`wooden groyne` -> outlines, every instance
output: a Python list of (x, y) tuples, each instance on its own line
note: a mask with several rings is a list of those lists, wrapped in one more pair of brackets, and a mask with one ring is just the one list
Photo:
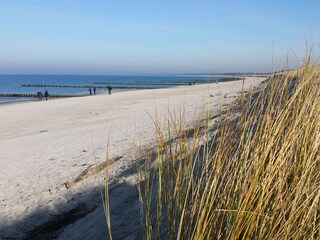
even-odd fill
[[(35, 94), (28, 94), (12, 93), (0, 93), (0, 97), (20, 97), (33, 98), (37, 98), (37, 95)], [(60, 94), (51, 94), (50, 93), (49, 98), (62, 98), (79, 97), (87, 96), (90, 94), (73, 94), (75, 95), (67, 94), (66, 95)]]
[(141, 82), (137, 81), (139, 82), (94, 82), (94, 84), (100, 84), (107, 85), (105, 84), (112, 85), (144, 85), (149, 85), (162, 86), (167, 85), (172, 86), (189, 85), (189, 82), (181, 82), (173, 83), (175, 82), (161, 83), (157, 83), (145, 82)]
[(243, 78), (233, 77), (227, 77), (229, 78), (224, 78), (217, 80), (208, 80), (204, 79), (196, 80), (186, 80), (179, 82), (175, 81), (169, 82), (166, 81), (168, 80), (160, 80), (160, 82), (158, 82), (154, 83), (149, 81), (145, 81), (141, 80), (142, 81), (128, 82), (94, 82), (94, 84), (113, 85), (111, 84), (120, 85), (143, 85), (166, 86), (184, 86), (198, 84), (212, 83), (221, 82), (226, 82), (231, 81), (240, 80)]
[[(47, 88), (85, 88), (90, 89), (88, 88), (94, 89), (92, 88), (106, 89), (110, 86), (114, 89), (155, 89), (162, 88), (165, 86), (184, 86), (198, 84), (212, 83), (223, 82), (239, 80), (239, 78), (235, 77), (229, 77), (231, 78), (226, 78), (219, 80), (201, 80), (178, 82), (163, 82), (153, 83), (141, 81), (136, 81), (135, 83), (125, 82), (94, 82), (94, 84), (102, 84), (100, 85), (64, 85), (42, 84), (22, 84), (21, 87), (26, 87)], [(116, 86), (118, 85), (126, 85), (124, 86)], [(137, 86), (132, 86), (133, 85), (139, 85)]]
[[(244, 78), (238, 77), (223, 77), (223, 78), (216, 80), (218, 79), (194, 79), (184, 80), (180, 82), (175, 80), (171, 82), (168, 82), (168, 80), (160, 80), (161, 83), (157, 83), (155, 84), (164, 85), (171, 85), (169, 84), (176, 85), (190, 85), (190, 82), (192, 85), (195, 84), (214, 83), (219, 82), (225, 82), (232, 81), (241, 80)], [(149, 85), (148, 84), (149, 81), (143, 80), (138, 80), (140, 81), (136, 81), (136, 83)]]
[[(38, 84), (22, 84), (21, 87), (33, 87), (50, 88), (89, 88), (100, 88), (107, 89), (108, 87), (109, 86), (104, 86), (86, 85), (56, 85)], [(156, 87), (147, 87), (123, 86), (113, 86), (109, 85), (114, 89), (156, 89)]]

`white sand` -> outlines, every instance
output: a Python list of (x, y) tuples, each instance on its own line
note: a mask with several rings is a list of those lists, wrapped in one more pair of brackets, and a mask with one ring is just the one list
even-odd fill
[[(233, 100), (242, 87), (242, 81), (210, 84), (187, 86), (170, 89), (144, 90), (113, 93), (112, 95), (100, 95), (87, 97), (51, 100), (47, 101), (0, 105), (0, 237), (19, 237), (45, 221), (52, 220), (57, 215), (74, 207), (80, 202), (90, 203), (91, 208), (102, 206), (99, 197), (99, 181), (95, 175), (79, 183), (71, 189), (67, 189), (64, 183), (78, 175), (90, 165), (105, 160), (107, 142), (109, 141), (109, 151), (110, 157), (122, 155), (123, 159), (113, 164), (110, 169), (111, 182), (117, 179), (127, 183), (125, 190), (118, 193), (120, 197), (118, 203), (113, 206), (123, 208), (124, 201), (135, 189), (133, 177), (127, 173), (132, 166), (137, 146), (149, 144), (154, 144), (154, 127), (151, 117), (156, 118), (163, 119), (167, 114), (167, 109), (185, 109), (187, 123), (191, 125), (198, 115), (200, 107), (205, 103), (218, 112), (219, 106)], [(82, 239), (98, 238), (106, 234), (104, 221), (101, 224), (102, 208), (98, 208), (92, 215), (91, 220), (80, 220), (69, 226), (61, 233), (61, 237), (66, 239), (72, 237), (77, 239), (86, 234)], [(251, 84), (258, 85), (264, 79), (248, 78), (245, 84), (247, 90)], [(119, 219), (114, 221), (115, 225), (125, 225)], [(117, 196), (117, 188), (112, 195)], [(127, 235), (131, 236), (129, 227)], [(117, 209), (114, 213), (116, 220)], [(121, 216), (125, 213), (120, 211)]]

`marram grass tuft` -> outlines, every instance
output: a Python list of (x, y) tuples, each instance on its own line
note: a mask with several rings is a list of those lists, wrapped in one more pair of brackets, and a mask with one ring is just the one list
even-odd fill
[[(239, 107), (236, 106), (220, 118), (213, 130), (195, 126), (192, 137), (183, 131), (183, 117), (173, 118), (166, 130), (161, 130), (161, 126), (156, 126), (159, 145), (154, 163), (150, 158), (140, 170), (140, 175), (144, 183), (139, 186), (143, 231), (145, 239), (316, 239), (320, 239), (320, 67), (307, 63), (296, 71), (294, 75), (278, 74), (269, 79), (258, 93), (250, 93), (239, 100)], [(177, 140), (168, 142), (164, 139), (164, 134), (175, 136)], [(204, 134), (209, 141), (201, 142)]]

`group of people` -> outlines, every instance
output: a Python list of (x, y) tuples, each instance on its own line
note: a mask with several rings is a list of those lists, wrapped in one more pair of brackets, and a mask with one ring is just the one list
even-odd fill
[[(107, 87), (109, 95), (111, 95), (111, 93), (112, 87), (108, 85)], [(93, 95), (97, 94), (96, 93), (96, 87), (94, 87), (93, 90)], [(92, 90), (93, 89), (89, 88), (89, 94), (92, 95)]]
[(41, 90), (38, 90), (37, 95), (36, 95), (39, 101), (43, 100), (44, 97), (47, 102), (49, 95), (48, 90), (45, 90), (45, 91), (44, 95)]
[[(96, 92), (96, 87), (94, 87), (93, 89), (93, 93), (95, 96)], [(89, 90), (90, 95), (92, 95), (92, 89), (90, 87)]]
[[(49, 95), (48, 90), (45, 90), (45, 91), (44, 95), (41, 90), (38, 90), (37, 94), (36, 95), (36, 96), (39, 101), (43, 100), (44, 97), (46, 101), (47, 100), (48, 100)], [(108, 85), (107, 87), (109, 95), (111, 95), (111, 93), (112, 87)], [(96, 93), (96, 87), (94, 87), (93, 90), (93, 95), (97, 94)], [(90, 87), (89, 90), (90, 95), (92, 95), (92, 90)]]

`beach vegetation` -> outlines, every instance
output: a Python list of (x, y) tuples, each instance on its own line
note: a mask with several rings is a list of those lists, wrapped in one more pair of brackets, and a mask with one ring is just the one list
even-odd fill
[[(192, 130), (187, 130), (183, 111), (170, 114), (166, 124), (155, 120), (157, 147), (145, 156), (139, 167), (138, 174), (140, 180), (138, 186), (141, 211), (142, 235), (144, 239), (320, 239), (320, 67), (307, 58), (303, 66), (288, 74), (284, 71), (269, 78), (257, 89), (251, 88), (247, 93), (243, 91), (238, 100), (226, 111), (221, 109), (220, 114), (213, 116), (208, 109), (205, 119), (199, 118)], [(110, 236), (112, 223), (107, 219)], [(110, 210), (108, 204), (106, 208), (107, 217)]]
[[(156, 123), (158, 144), (155, 159), (150, 158), (140, 169), (141, 182), (139, 188), (142, 222), (144, 239), (320, 239), (320, 233), (320, 68), (307, 60), (304, 66), (295, 71), (295, 75), (284, 72), (268, 79), (258, 92), (251, 90), (247, 95), (243, 94), (237, 103), (217, 119), (208, 117), (205, 125), (199, 123), (195, 126), (191, 139), (189, 133), (185, 131), (183, 117), (172, 117), (165, 128)], [(167, 141), (167, 136), (174, 136), (174, 141)]]

